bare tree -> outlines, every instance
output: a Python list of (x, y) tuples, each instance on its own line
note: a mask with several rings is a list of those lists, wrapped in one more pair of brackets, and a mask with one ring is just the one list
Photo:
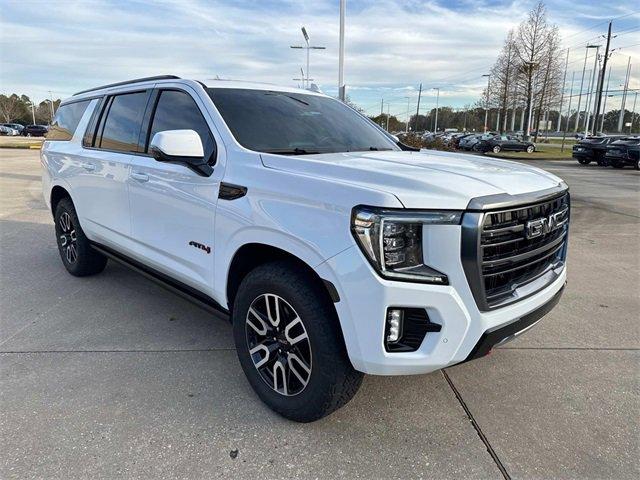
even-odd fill
[[(521, 85), (525, 98), (526, 118), (532, 117), (531, 112), (537, 102), (538, 109), (536, 117), (538, 121), (544, 107), (548, 106), (551, 101), (555, 101), (554, 92), (559, 91), (558, 76), (554, 71), (559, 69), (559, 35), (557, 27), (548, 23), (544, 2), (539, 2), (518, 27), (515, 37), (515, 53), (520, 73)], [(526, 132), (532, 128), (527, 119)]]
[(24, 108), (23, 103), (19, 97), (15, 94), (8, 96), (4, 95), (0, 95), (0, 116), (5, 123), (13, 121), (20, 116)]

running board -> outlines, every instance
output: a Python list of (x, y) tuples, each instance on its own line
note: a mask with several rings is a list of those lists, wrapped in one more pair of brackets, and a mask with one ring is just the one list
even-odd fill
[(196, 305), (219, 318), (224, 320), (231, 321), (230, 314), (228, 310), (223, 307), (213, 299), (207, 295), (193, 288), (172, 278), (106, 246), (90, 241), (92, 248), (109, 258), (125, 266), (147, 278), (153, 281), (164, 288)]

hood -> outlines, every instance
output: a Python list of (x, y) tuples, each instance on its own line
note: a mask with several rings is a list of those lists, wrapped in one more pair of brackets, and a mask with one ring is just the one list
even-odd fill
[(453, 209), (465, 209), (472, 198), (503, 193), (514, 195), (538, 191), (554, 187), (561, 183), (561, 179), (541, 169), (514, 162), (458, 153), (431, 151), (412, 152), (408, 151), (376, 151), (370, 152), (352, 152), (310, 155), (288, 156), (261, 154), (263, 164), (268, 168), (315, 176), (342, 182), (355, 184), (395, 195), (406, 208)]

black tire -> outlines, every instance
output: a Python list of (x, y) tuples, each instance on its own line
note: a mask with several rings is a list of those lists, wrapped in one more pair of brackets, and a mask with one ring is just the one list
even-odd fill
[(70, 198), (64, 198), (56, 205), (54, 218), (55, 226), (56, 240), (61, 259), (66, 269), (71, 275), (79, 277), (93, 275), (102, 272), (106, 266), (108, 259), (103, 255), (92, 248), (80, 225), (73, 203)]
[(637, 159), (635, 164), (634, 166), (635, 170), (640, 170), (640, 159)]
[[(284, 417), (299, 422), (310, 422), (320, 419), (348, 403), (358, 390), (364, 375), (353, 368), (348, 358), (336, 313), (321, 285), (317, 285), (300, 267), (291, 262), (278, 261), (259, 266), (246, 276), (239, 287), (233, 306), (233, 333), (239, 360), (251, 386), (265, 404)], [(280, 302), (280, 312), (290, 308), (301, 321), (307, 335), (303, 353), (308, 352), (308, 371), (295, 368), (307, 374), (307, 383), (296, 393), (286, 394), (292, 380), (298, 388), (303, 384), (293, 377), (292, 361), (284, 359), (302, 343), (283, 345), (289, 351), (272, 351), (256, 361), (255, 345), (253, 358), (248, 344), (258, 345), (249, 338), (256, 333), (247, 323), (250, 306), (255, 312), (263, 298)], [(284, 393), (276, 390), (280, 382), (275, 379), (279, 359), (284, 361), (287, 370), (282, 370)], [(267, 327), (272, 330), (275, 339), (277, 329), (283, 330), (281, 323), (276, 328), (268, 322), (268, 316), (260, 316), (264, 320), (259, 329)], [(268, 368), (272, 369), (272, 377), (277, 387), (267, 382)], [(261, 372), (255, 363), (266, 365)], [(275, 342), (276, 348), (283, 344)], [(270, 332), (261, 338), (270, 337)]]
[(501, 147), (498, 145), (497, 145), (492, 148), (493, 153), (497, 153), (496, 154), (500, 152), (501, 151)]
[(591, 163), (591, 160), (583, 158), (579, 158), (578, 161), (581, 165), (587, 165)]
[(535, 147), (531, 145), (529, 147), (528, 145), (525, 151), (530, 154), (534, 153), (535, 149)]

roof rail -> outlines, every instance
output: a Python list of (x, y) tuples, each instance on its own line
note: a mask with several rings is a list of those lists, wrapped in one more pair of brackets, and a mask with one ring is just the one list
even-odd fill
[(103, 89), (113, 87), (142, 82), (157, 80), (180, 79), (180, 77), (173, 75), (160, 75), (158, 76), (154, 76), (141, 78), (120, 82), (105, 85), (93, 88), (80, 91), (73, 94), (74, 96), (89, 92)]

